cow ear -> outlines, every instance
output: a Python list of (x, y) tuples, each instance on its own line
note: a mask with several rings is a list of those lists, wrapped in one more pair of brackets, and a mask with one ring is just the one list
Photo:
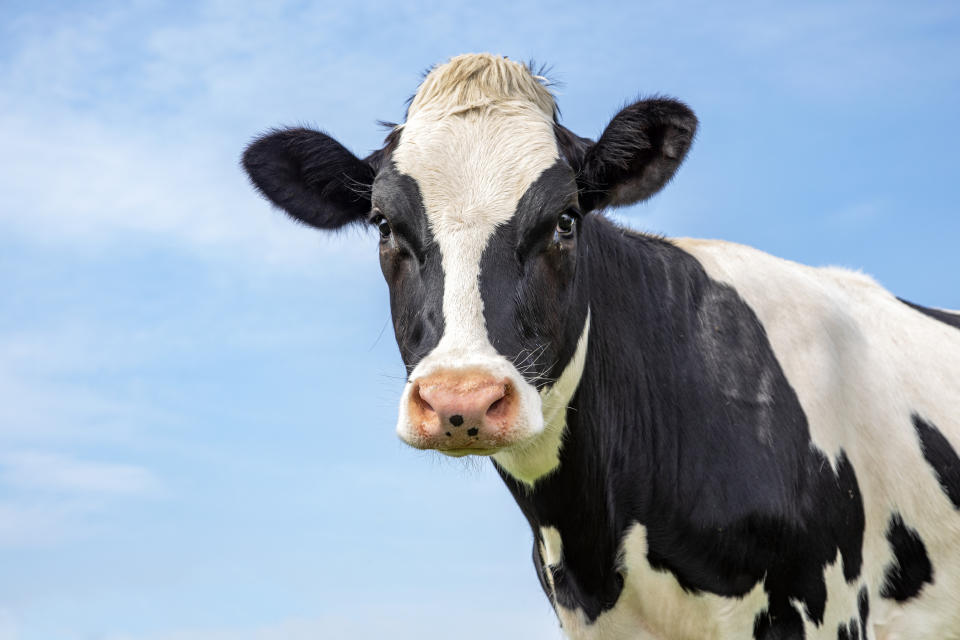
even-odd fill
[(581, 207), (587, 210), (632, 204), (650, 197), (661, 189), (672, 177), (684, 158), (693, 140), (697, 127), (697, 118), (687, 106), (676, 100), (655, 98), (637, 102), (623, 109), (611, 121), (598, 141), (583, 152), (578, 171)]
[(358, 158), (330, 136), (316, 131), (300, 128), (271, 131), (252, 142), (243, 153), (242, 164), (252, 182), (261, 194), (294, 218), (321, 229), (335, 229), (363, 219), (370, 210), (370, 196), (375, 170), (369, 162)]

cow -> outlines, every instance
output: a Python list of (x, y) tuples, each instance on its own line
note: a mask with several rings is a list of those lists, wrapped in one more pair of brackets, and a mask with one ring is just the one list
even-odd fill
[(396, 431), (407, 444), (453, 456), (488, 456), (533, 529), (535, 570), (567, 636), (576, 639), (713, 639), (717, 638), (871, 640), (960, 637), (960, 314), (918, 306), (895, 297), (862, 272), (800, 265), (727, 241), (661, 238), (625, 228), (604, 217), (603, 210), (648, 199), (671, 180), (693, 142), (699, 122), (688, 106), (663, 96), (640, 100), (617, 112), (596, 142), (562, 127), (550, 85), (529, 66), (496, 55), (457, 56), (429, 71), (382, 148), (361, 159), (327, 134), (302, 128), (272, 130), (249, 144), (241, 162), (258, 192), (296, 219), (321, 230), (368, 224), (379, 234), (379, 261), (389, 288), (393, 328), (407, 373)]

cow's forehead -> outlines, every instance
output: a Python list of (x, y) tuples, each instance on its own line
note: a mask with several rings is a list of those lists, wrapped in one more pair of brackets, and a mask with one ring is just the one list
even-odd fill
[(557, 162), (558, 152), (551, 122), (535, 114), (512, 113), (507, 115), (489, 109), (435, 120), (416, 118), (409, 120), (392, 158), (397, 169), (417, 181), (428, 218), (435, 231), (454, 230), (464, 225), (493, 227), (506, 221), (513, 215), (522, 196), (544, 171)]
[(392, 158), (397, 169), (417, 181), (431, 226), (435, 232), (454, 231), (469, 226), (489, 232), (512, 216), (520, 199), (543, 171), (555, 163), (559, 155), (554, 132), (553, 116), (555, 107), (552, 96), (523, 65), (500, 57), (483, 54), (458, 57), (435, 69), (427, 76), (413, 100)]

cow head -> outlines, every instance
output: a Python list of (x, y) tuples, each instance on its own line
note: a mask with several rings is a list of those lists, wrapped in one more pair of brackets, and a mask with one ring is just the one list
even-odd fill
[(597, 142), (577, 136), (558, 124), (553, 96), (528, 67), (501, 57), (484, 54), (460, 56), (430, 71), (409, 105), (406, 121), (391, 132), (384, 148), (361, 160), (328, 135), (305, 129), (275, 130), (251, 143), (243, 157), (244, 168), (263, 195), (295, 218), (320, 229), (335, 229), (351, 223), (370, 224), (379, 236), (379, 260), (389, 288), (395, 336), (409, 375), (400, 403), (397, 431), (413, 447), (435, 449), (450, 455), (491, 454), (517, 477), (533, 479), (555, 468), (568, 405), (582, 376), (590, 326), (588, 251), (591, 211), (636, 202), (654, 194), (670, 179), (687, 152), (696, 128), (696, 118), (686, 106), (673, 100), (653, 99), (631, 104), (614, 117)]

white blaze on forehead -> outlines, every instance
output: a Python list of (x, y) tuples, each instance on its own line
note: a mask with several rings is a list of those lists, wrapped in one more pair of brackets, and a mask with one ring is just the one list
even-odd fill
[[(461, 56), (431, 71), (412, 102), (392, 159), (397, 169), (417, 181), (430, 229), (440, 251), (444, 279), (442, 307), (445, 331), (438, 344), (410, 374), (411, 382), (442, 370), (480, 369), (492, 377), (510, 380), (518, 395), (518, 413), (511, 430), (518, 441), (542, 432), (544, 425), (540, 398), (535, 387), (524, 380), (511, 361), (497, 352), (488, 339), (479, 284), (481, 257), (496, 228), (512, 219), (521, 198), (540, 175), (560, 158), (554, 132), (554, 104), (552, 96), (523, 65), (495, 56), (485, 54)], [(408, 383), (401, 398), (398, 433), (409, 442), (412, 434), (407, 407), (413, 385)]]
[(495, 56), (485, 54), (461, 56), (431, 72), (413, 100), (398, 145), (391, 156), (399, 171), (417, 180), (430, 227), (441, 253), (444, 276), (443, 310), (446, 330), (437, 351), (468, 349), (492, 349), (487, 339), (478, 281), (481, 256), (496, 227), (510, 221), (522, 196), (543, 171), (553, 165), (559, 157), (553, 129), (553, 98), (523, 65)]

